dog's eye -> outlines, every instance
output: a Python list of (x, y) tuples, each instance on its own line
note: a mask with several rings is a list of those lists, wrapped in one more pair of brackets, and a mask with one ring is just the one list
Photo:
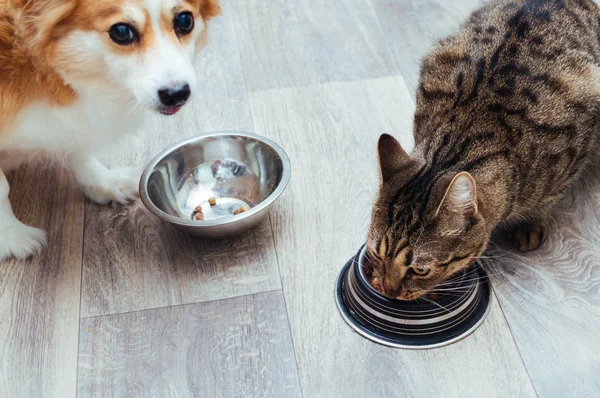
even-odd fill
[(127, 45), (132, 43), (138, 40), (138, 35), (136, 30), (131, 26), (127, 24), (123, 23), (119, 23), (112, 26), (109, 31), (109, 35), (114, 42), (120, 45)]
[(193, 30), (194, 26), (194, 18), (191, 12), (182, 12), (175, 17), (174, 24), (175, 30), (179, 33), (184, 35), (189, 34)]

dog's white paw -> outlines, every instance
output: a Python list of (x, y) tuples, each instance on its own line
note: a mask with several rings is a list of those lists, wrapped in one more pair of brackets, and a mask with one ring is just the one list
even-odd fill
[(106, 204), (113, 202), (124, 204), (134, 201), (138, 196), (138, 191), (139, 177), (135, 169), (131, 168), (122, 168), (124, 169), (106, 170), (98, 174), (85, 184), (81, 184), (83, 190), (87, 197), (99, 204)]
[(25, 259), (33, 255), (41, 252), (46, 245), (46, 234), (43, 230), (25, 225), (17, 220), (15, 220), (8, 225), (0, 227), (0, 260), (11, 257), (19, 259)]

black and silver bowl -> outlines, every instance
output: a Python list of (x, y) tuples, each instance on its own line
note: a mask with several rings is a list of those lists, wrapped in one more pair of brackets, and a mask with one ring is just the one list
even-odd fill
[(449, 294), (440, 294), (434, 299), (411, 301), (405, 301), (388, 298), (372, 287), (367, 274), (367, 263), (364, 247), (343, 267), (336, 284), (336, 301), (341, 314), (345, 321), (357, 332), (368, 339), (381, 344), (398, 348), (417, 349), (435, 348), (453, 343), (469, 335), (483, 322), (490, 308), (491, 290), (488, 277), (483, 268), (477, 263), (471, 268), (452, 278), (453, 291)]

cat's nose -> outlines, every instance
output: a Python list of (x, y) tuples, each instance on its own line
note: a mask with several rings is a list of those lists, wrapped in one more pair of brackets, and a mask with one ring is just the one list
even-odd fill
[(401, 291), (401, 286), (394, 286), (394, 284), (389, 281), (385, 280), (383, 286), (384, 294), (389, 297), (396, 298), (398, 297)]

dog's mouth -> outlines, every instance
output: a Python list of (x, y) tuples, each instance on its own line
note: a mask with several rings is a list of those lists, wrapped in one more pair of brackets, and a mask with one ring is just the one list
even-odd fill
[(183, 107), (181, 106), (174, 106), (176, 107), (164, 108), (159, 109), (159, 113), (168, 116), (174, 115), (179, 112), (179, 110)]

